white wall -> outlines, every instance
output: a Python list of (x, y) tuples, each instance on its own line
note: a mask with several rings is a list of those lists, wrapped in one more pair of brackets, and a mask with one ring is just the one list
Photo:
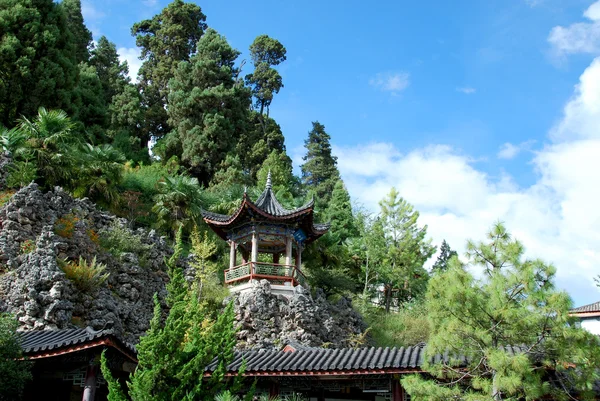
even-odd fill
[(592, 317), (588, 318), (582, 318), (581, 323), (581, 327), (585, 329), (594, 334), (600, 335), (600, 317)]

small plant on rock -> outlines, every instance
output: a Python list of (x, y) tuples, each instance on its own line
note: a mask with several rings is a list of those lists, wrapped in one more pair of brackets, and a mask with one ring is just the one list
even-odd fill
[(64, 238), (72, 238), (75, 230), (75, 226), (79, 219), (78, 217), (70, 213), (58, 219), (55, 223), (54, 228), (54, 232), (58, 235)]
[(34, 251), (36, 247), (36, 244), (34, 240), (29, 239), (22, 242), (20, 246), (20, 250), (22, 255), (28, 254)]
[(0, 192), (0, 207), (4, 206), (12, 198), (16, 191), (12, 190), (8, 190)]
[(93, 291), (99, 288), (108, 278), (110, 274), (105, 272), (106, 266), (96, 261), (96, 257), (95, 256), (89, 264), (86, 259), (80, 256), (79, 261), (68, 261), (64, 259), (59, 259), (59, 265), (68, 279), (72, 281), (76, 288), (77, 288), (81, 291)]
[(135, 234), (126, 228), (121, 226), (115, 221), (108, 230), (101, 232), (99, 241), (102, 247), (116, 257), (120, 257), (124, 253), (133, 253), (137, 255), (141, 267), (147, 266), (148, 262), (148, 254), (152, 247), (152, 245), (144, 244), (141, 237)]

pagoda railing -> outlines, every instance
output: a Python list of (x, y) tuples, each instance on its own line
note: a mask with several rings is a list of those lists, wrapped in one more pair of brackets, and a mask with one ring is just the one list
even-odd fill
[(293, 265), (258, 262), (248, 262), (225, 270), (225, 284), (235, 285), (245, 281), (265, 279), (272, 282), (281, 283), (290, 282), (293, 286), (300, 285), (304, 285), (306, 281), (304, 274)]

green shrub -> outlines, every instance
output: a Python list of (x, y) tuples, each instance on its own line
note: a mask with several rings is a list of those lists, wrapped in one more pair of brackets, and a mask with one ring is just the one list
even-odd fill
[(79, 219), (78, 217), (73, 214), (69, 213), (58, 219), (55, 223), (54, 228), (54, 232), (58, 235), (64, 238), (72, 238), (75, 230), (75, 226)]
[(8, 174), (7, 174), (5, 183), (8, 188), (21, 188), (27, 185), (33, 181), (37, 178), (37, 169), (34, 163), (26, 161), (17, 161), (8, 165), (7, 168)]
[(431, 329), (424, 306), (420, 303), (410, 303), (405, 305), (397, 312), (386, 313), (383, 309), (376, 307), (368, 307), (366, 313), (362, 312), (371, 330), (370, 334), (373, 341), (377, 346), (390, 347), (410, 346), (427, 341)]
[(93, 291), (99, 288), (109, 277), (109, 273), (105, 273), (106, 265), (96, 262), (96, 257), (88, 264), (87, 260), (82, 257), (80, 257), (78, 262), (61, 259), (58, 260), (59, 266), (63, 271), (68, 279), (72, 281), (76, 288), (77, 288), (81, 291)]
[(120, 225), (115, 221), (108, 230), (105, 230), (100, 233), (100, 245), (114, 256), (119, 258), (124, 253), (133, 253), (137, 255), (141, 267), (145, 267), (148, 263), (148, 254), (152, 247), (152, 245), (144, 244), (141, 237), (132, 233), (130, 230)]
[(169, 165), (163, 165), (159, 163), (155, 163), (148, 166), (141, 166), (134, 168), (126, 166), (120, 185), (121, 189), (131, 191), (140, 192), (146, 200), (151, 200), (159, 191), (157, 184), (160, 180), (167, 176), (175, 175), (177, 171), (176, 167)]
[(7, 190), (0, 192), (0, 207), (4, 206), (7, 202), (8, 203), (13, 196), (16, 192), (17, 191), (11, 190)]

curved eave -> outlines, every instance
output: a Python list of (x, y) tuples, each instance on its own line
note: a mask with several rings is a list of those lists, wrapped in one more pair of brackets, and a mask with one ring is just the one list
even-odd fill
[(290, 219), (293, 219), (306, 214), (311, 214), (313, 210), (314, 201), (312, 200), (305, 205), (288, 213), (281, 215), (273, 215), (263, 210), (257, 206), (245, 196), (241, 205), (232, 215), (223, 215), (206, 211), (201, 212), (204, 220), (207, 224), (225, 228), (236, 224), (239, 217), (245, 209), (252, 209), (257, 214), (269, 220), (283, 222)]

